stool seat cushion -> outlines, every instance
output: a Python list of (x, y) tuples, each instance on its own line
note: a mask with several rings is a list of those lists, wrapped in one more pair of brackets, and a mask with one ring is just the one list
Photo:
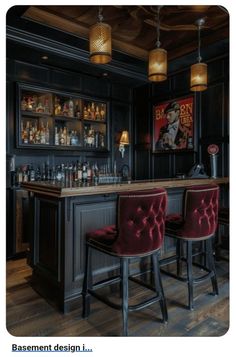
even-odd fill
[(86, 240), (95, 247), (99, 248), (103, 250), (112, 251), (112, 247), (114, 243), (117, 238), (117, 232), (116, 227), (115, 225), (112, 225), (104, 227), (102, 229), (98, 229), (94, 231), (86, 233)]

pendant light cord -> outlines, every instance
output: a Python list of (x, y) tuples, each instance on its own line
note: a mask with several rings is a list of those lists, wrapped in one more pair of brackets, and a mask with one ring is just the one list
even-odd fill
[(198, 55), (197, 59), (199, 63), (201, 62), (202, 58), (200, 52), (201, 40), (200, 36), (201, 26), (199, 23), (198, 28)]
[(99, 6), (98, 19), (99, 22), (102, 22), (103, 21), (103, 17), (102, 12), (103, 11), (102, 6)]
[(161, 6), (157, 6), (157, 41), (156, 45), (157, 43), (157, 47), (158, 49), (161, 45), (160, 38), (160, 10)]

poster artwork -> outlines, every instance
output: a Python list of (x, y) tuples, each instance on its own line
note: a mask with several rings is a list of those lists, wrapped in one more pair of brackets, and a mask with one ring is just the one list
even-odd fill
[(154, 151), (165, 150), (174, 150), (193, 149), (193, 97), (188, 97), (186, 98), (173, 100), (154, 106)]

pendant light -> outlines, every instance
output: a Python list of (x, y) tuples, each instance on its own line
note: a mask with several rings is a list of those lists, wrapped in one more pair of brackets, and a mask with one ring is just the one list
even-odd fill
[(157, 48), (154, 49), (149, 52), (148, 73), (148, 79), (151, 81), (163, 81), (167, 79), (167, 51), (164, 49), (160, 48), (161, 43), (160, 40), (160, 8), (163, 6), (158, 6), (157, 9)]
[(111, 53), (112, 53), (111, 36), (111, 26), (103, 22), (102, 7), (99, 7), (98, 19), (97, 23), (90, 27), (89, 34), (90, 59), (92, 63), (100, 64), (104, 64), (110, 62), (112, 58)]
[(196, 21), (196, 24), (198, 28), (198, 58), (197, 56), (198, 63), (195, 64), (191, 66), (190, 91), (203, 91), (207, 89), (207, 80), (208, 82), (207, 73), (207, 64), (201, 62), (202, 58), (200, 54), (200, 31), (202, 26), (204, 25), (205, 21), (204, 19), (200, 19)]

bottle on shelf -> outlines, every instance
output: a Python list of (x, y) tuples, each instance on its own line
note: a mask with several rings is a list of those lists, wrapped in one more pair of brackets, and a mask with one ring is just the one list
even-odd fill
[(40, 137), (40, 144), (44, 144), (42, 145), (46, 144), (46, 140), (45, 129), (43, 122), (41, 122)]
[(68, 116), (70, 117), (74, 117), (74, 104), (72, 98), (70, 98), (68, 106)]
[(27, 109), (27, 102), (25, 97), (23, 97), (23, 99), (21, 101), (21, 109), (22, 111), (26, 111)]
[(56, 141), (54, 141), (55, 145), (59, 145), (59, 135), (57, 126), (55, 126), (55, 136), (54, 140)]
[(46, 124), (45, 135), (45, 144), (48, 145), (49, 145), (50, 141), (50, 136), (49, 125), (48, 120)]
[(61, 111), (60, 99), (57, 97), (55, 99), (55, 109), (54, 111), (56, 116), (60, 116), (62, 114)]
[(100, 114), (98, 104), (96, 107), (95, 116), (95, 120), (100, 120), (101, 118), (100, 119)]
[(75, 116), (79, 119), (81, 119), (81, 112), (79, 102), (77, 99), (75, 106)]
[(106, 111), (105, 106), (102, 102), (101, 106), (100, 115), (101, 120), (105, 120), (106, 118)]
[(87, 173), (87, 166), (85, 162), (84, 162), (82, 166), (82, 183), (87, 183), (88, 176)]
[(50, 114), (50, 112), (49, 99), (47, 98), (45, 98), (44, 111), (45, 113)]
[(84, 106), (83, 117), (86, 121), (88, 118), (88, 111), (86, 106)]
[(91, 104), (91, 120), (95, 120), (95, 105), (93, 101)]

